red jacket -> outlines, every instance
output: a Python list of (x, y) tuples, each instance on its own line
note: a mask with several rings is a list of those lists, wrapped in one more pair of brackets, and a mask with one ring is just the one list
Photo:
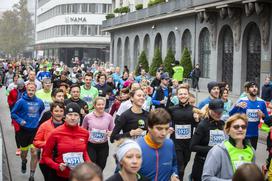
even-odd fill
[[(54, 129), (55, 129), (54, 125), (52, 121), (52, 116), (51, 118), (42, 124), (41, 125), (38, 130), (34, 139), (33, 143), (36, 148), (40, 148), (43, 149), (49, 136)], [(45, 162), (43, 158), (44, 157), (41, 157), (40, 162), (41, 164), (45, 164)]]
[[(55, 170), (56, 170), (58, 176), (66, 178), (68, 178), (70, 173), (70, 168), (68, 167), (63, 171), (62, 172), (59, 168), (60, 163), (64, 163), (63, 158), (63, 154), (68, 153), (74, 152), (78, 152), (83, 153), (83, 159), (86, 163), (86, 161), (90, 161), (90, 159), (87, 152), (87, 145), (89, 136), (89, 132), (83, 128), (82, 128), (78, 126), (74, 127), (69, 127), (65, 122), (64, 124), (53, 130), (48, 139), (44, 147), (43, 153), (42, 156), (44, 160), (47, 165)], [(55, 153), (53, 154), (56, 150), (56, 155)]]
[(25, 92), (25, 89), (23, 89), (23, 91), (21, 91), (21, 96), (19, 97), (18, 98), (19, 94), (18, 96), (18, 91), (20, 91), (20, 90), (19, 90), (15, 88), (16, 89), (13, 89), (10, 91), (8, 96), (7, 99), (10, 109), (12, 109), (12, 108), (15, 104), (17, 101), (18, 100), (20, 99), (23, 94), (23, 92)]

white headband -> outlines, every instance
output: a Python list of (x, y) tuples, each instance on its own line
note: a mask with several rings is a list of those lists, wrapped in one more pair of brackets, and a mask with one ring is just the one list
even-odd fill
[(117, 151), (116, 155), (118, 160), (118, 162), (120, 162), (128, 151), (132, 149), (136, 149), (140, 151), (140, 154), (142, 154), (141, 148), (140, 147), (137, 142), (127, 139), (129, 140), (126, 140), (120, 145), (118, 150)]

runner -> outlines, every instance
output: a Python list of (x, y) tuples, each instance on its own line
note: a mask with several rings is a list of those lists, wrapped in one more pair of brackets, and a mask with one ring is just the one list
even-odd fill
[(190, 147), (192, 151), (196, 152), (193, 165), (192, 172), (191, 176), (194, 181), (201, 181), (201, 179), (204, 163), (207, 155), (209, 151), (214, 145), (222, 143), (225, 139), (225, 135), (223, 131), (224, 122), (220, 119), (222, 115), (222, 113), (224, 109), (224, 104), (222, 100), (220, 99), (212, 99), (209, 103), (209, 105), (205, 107), (205, 115), (203, 120), (201, 120), (192, 138)]
[(98, 90), (98, 92), (100, 97), (105, 97), (106, 99), (106, 107), (105, 105), (106, 112), (108, 112), (109, 106), (109, 98), (111, 94), (112, 90), (110, 86), (106, 83), (106, 80), (107, 78), (105, 74), (99, 74), (98, 77), (98, 85), (97, 83), (96, 87)]
[(93, 74), (91, 73), (87, 73), (84, 75), (84, 79), (85, 85), (82, 85), (81, 87), (80, 98), (85, 101), (86, 101), (88, 105), (88, 109), (91, 110), (93, 109), (93, 103), (94, 99), (98, 96), (98, 89), (95, 87), (91, 86), (92, 78), (93, 78)]
[(21, 149), (21, 161), (22, 159), (21, 171), (22, 173), (26, 173), (27, 154), (30, 147), (31, 155), (30, 170), (30, 174), (29, 181), (34, 181), (34, 176), (36, 168), (37, 162), (37, 157), (36, 150), (32, 143), (36, 133), (39, 122), (40, 117), (45, 107), (41, 99), (40, 99), (35, 96), (36, 86), (34, 83), (29, 83), (26, 87), (26, 93), (23, 94), (23, 96), (14, 106), (11, 113), (11, 118), (15, 120), (19, 125), (20, 123), (19, 141)]
[(37, 88), (36, 89), (37, 91), (41, 89), (42, 89), (42, 85), (40, 81), (36, 79), (36, 75), (35, 71), (29, 71), (28, 75), (28, 79), (25, 83), (26, 86), (29, 82), (34, 82)]
[(198, 108), (201, 109), (206, 105), (209, 104), (210, 101), (214, 99), (218, 99), (219, 97), (219, 95), (220, 91), (218, 82), (212, 81), (213, 82), (209, 82), (207, 86), (208, 87), (208, 91), (210, 95), (210, 96), (199, 103)]
[(101, 170), (96, 164), (92, 163), (82, 163), (75, 167), (75, 169), (71, 171), (70, 178), (69, 180), (72, 181), (103, 181), (103, 175)]
[[(131, 91), (130, 96), (131, 101), (133, 106), (123, 113), (121, 115), (119, 119), (118, 123), (116, 123), (114, 128), (110, 139), (111, 141), (112, 142), (121, 138), (128, 137), (136, 139), (140, 136), (144, 136), (146, 134), (147, 126), (147, 121), (146, 123), (147, 115), (148, 113), (142, 109), (145, 99), (145, 93), (139, 87), (138, 89)], [(122, 133), (119, 132), (122, 130)]]
[(88, 130), (90, 134), (88, 145), (88, 153), (91, 160), (99, 166), (102, 170), (103, 171), (106, 165), (107, 159), (109, 152), (108, 138), (111, 134), (114, 127), (114, 124), (113, 117), (109, 114), (105, 112), (105, 106), (106, 102), (105, 98), (101, 97), (97, 97), (94, 101), (94, 111), (86, 115), (83, 121), (82, 127)]
[(79, 128), (80, 116), (80, 107), (75, 103), (69, 103), (65, 109), (65, 123), (57, 128), (51, 133), (46, 142), (43, 152), (42, 156), (45, 162), (48, 166), (56, 171), (56, 175), (52, 176), (51, 181), (68, 181), (69, 176), (71, 169), (75, 168), (79, 164), (85, 161), (90, 161), (87, 151), (87, 146), (89, 135), (88, 131), (80, 127)]
[[(53, 102), (50, 107), (50, 110), (52, 117), (51, 117), (40, 126), (38, 130), (34, 139), (33, 143), (36, 148), (43, 149), (49, 136), (54, 129), (63, 124), (64, 110), (65, 109), (64, 104), (63, 102)], [(46, 165), (43, 157), (41, 157), (39, 164), (39, 165), (45, 181), (50, 181), (52, 172), (52, 169)]]
[(265, 102), (261, 99), (257, 97), (258, 93), (258, 87), (256, 83), (252, 81), (253, 82), (249, 82), (246, 86), (247, 90), (247, 96), (239, 99), (230, 112), (229, 111), (230, 116), (235, 114), (236, 113), (243, 113), (247, 115), (248, 119), (248, 125), (246, 134), (246, 138), (250, 140), (251, 144), (256, 151), (257, 147), (258, 137), (259, 131), (258, 126), (260, 122), (260, 119), (263, 119), (266, 124), (270, 126), (270, 120), (267, 111)]
[(177, 157), (178, 171), (180, 180), (183, 180), (184, 172), (187, 165), (190, 160), (191, 155), (191, 151), (189, 147), (193, 133), (193, 131), (197, 125), (199, 120), (195, 120), (194, 115), (194, 111), (193, 113), (194, 106), (190, 105), (189, 100), (189, 91), (188, 87), (184, 86), (181, 85), (177, 90), (177, 96), (179, 100), (179, 104), (175, 106), (169, 108), (169, 112), (171, 116), (172, 124), (171, 126), (175, 129), (174, 130), (173, 134), (171, 134), (171, 138), (175, 144), (175, 148)]
[(169, 126), (171, 119), (170, 115), (162, 108), (157, 108), (159, 109), (153, 110), (149, 113), (147, 120), (148, 126), (148, 133), (145, 137), (140, 137), (137, 141), (140, 146), (143, 153), (142, 157), (143, 161), (139, 173), (147, 177), (153, 181), (179, 181), (178, 176), (175, 148), (174, 144), (171, 139), (167, 139), (166, 137), (169, 131)]
[(52, 90), (52, 88), (51, 79), (47, 78), (42, 79), (43, 89), (39, 90), (36, 92), (36, 96), (42, 100), (45, 106), (45, 109), (46, 111), (50, 110), (50, 103), (54, 102), (53, 101), (51, 96)]

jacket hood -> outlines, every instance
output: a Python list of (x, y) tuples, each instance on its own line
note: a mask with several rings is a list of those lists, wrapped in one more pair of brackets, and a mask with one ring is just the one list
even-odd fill
[(36, 96), (34, 94), (34, 97), (30, 98), (27, 94), (27, 92), (24, 92), (22, 98), (27, 101), (32, 101), (36, 100)]

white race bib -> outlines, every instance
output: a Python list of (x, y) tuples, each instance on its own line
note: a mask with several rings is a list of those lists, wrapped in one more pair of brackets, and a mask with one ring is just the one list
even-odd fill
[(210, 130), (210, 138), (208, 146), (209, 144), (209, 146), (213, 146), (221, 143), (225, 140), (225, 135), (223, 131), (221, 130)]
[(256, 109), (247, 109), (246, 112), (246, 114), (248, 118), (248, 122), (258, 122), (259, 121), (258, 110)]
[(253, 162), (241, 161), (234, 161), (234, 166), (236, 171), (241, 165), (242, 165), (246, 163), (251, 163)]
[(90, 134), (90, 140), (92, 140), (96, 142), (104, 142), (107, 138), (106, 130), (92, 129), (91, 133)]
[(175, 125), (175, 138), (178, 139), (190, 139), (191, 137), (191, 125)]
[(63, 154), (63, 160), (66, 165), (71, 169), (73, 169), (79, 164), (84, 162), (83, 156), (83, 152), (71, 152)]

